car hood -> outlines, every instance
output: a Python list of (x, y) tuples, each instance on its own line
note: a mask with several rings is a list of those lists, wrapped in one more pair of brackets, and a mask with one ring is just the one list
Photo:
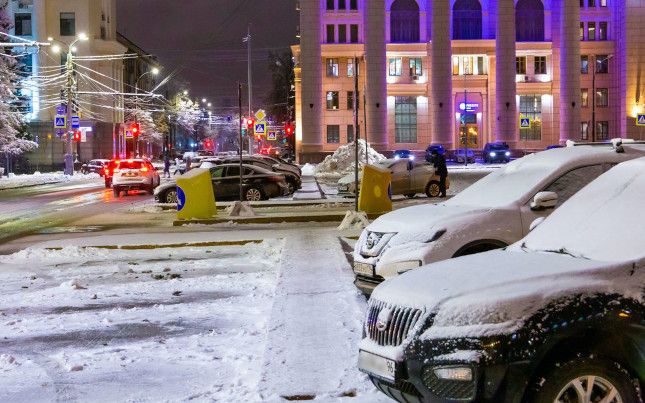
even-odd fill
[(366, 228), (367, 231), (385, 233), (397, 233), (398, 243), (409, 241), (420, 241), (424, 242), (435, 234), (437, 230), (444, 229), (451, 231), (447, 226), (449, 223), (452, 228), (460, 225), (459, 223), (467, 223), (472, 221), (474, 215), (489, 213), (491, 209), (472, 206), (462, 205), (451, 205), (447, 203), (441, 203), (439, 204), (430, 204), (413, 206), (393, 211), (378, 218)]
[(595, 261), (557, 253), (497, 250), (484, 253), (446, 260), (411, 271), (383, 283), (376, 288), (371, 298), (396, 305), (423, 309), (429, 315), (434, 315), (432, 326), (422, 334), (424, 338), (480, 337), (498, 334), (509, 334), (520, 328), (526, 319), (550, 302), (575, 295), (590, 295), (598, 293), (619, 294), (629, 298), (642, 299), (640, 288), (645, 278), (643, 270), (635, 270), (632, 262), (620, 264)]

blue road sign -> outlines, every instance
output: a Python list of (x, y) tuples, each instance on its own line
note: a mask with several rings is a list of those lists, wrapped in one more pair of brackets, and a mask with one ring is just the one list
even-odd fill
[(637, 114), (636, 123), (637, 126), (645, 126), (645, 114)]
[(531, 126), (531, 122), (529, 118), (520, 118), (520, 128), (530, 128)]
[(264, 122), (259, 122), (255, 124), (255, 134), (265, 134), (266, 130), (266, 123)]
[(185, 206), (186, 198), (184, 191), (178, 186), (176, 187), (177, 191), (177, 196), (178, 200), (177, 205), (177, 211), (181, 211), (184, 207)]
[(72, 116), (71, 119), (72, 128), (75, 129), (79, 129), (80, 127), (80, 120), (79, 116)]
[(67, 126), (67, 117), (63, 115), (56, 115), (55, 118), (54, 124), (54, 128), (59, 129), (65, 129)]

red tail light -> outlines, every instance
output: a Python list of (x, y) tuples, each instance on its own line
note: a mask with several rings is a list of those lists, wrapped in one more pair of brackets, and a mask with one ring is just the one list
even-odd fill
[(120, 169), (119, 168), (115, 168), (113, 171), (113, 173), (119, 173), (120, 171)]
[(141, 167), (140, 170), (142, 172), (148, 172), (149, 169), (148, 168), (144, 166), (145, 167)]

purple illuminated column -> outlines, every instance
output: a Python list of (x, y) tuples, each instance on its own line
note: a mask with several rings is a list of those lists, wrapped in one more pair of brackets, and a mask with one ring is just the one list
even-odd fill
[(452, 63), (450, 29), (450, 1), (432, 1), (432, 10), (431, 39), (432, 43), (431, 58), (432, 67), (431, 82), (431, 89), (432, 143), (442, 143), (447, 149), (452, 147), (453, 106), (452, 91)]
[(515, 13), (514, 0), (498, 0), (497, 4), (496, 25), (496, 50), (495, 73), (496, 86), (495, 99), (496, 112), (495, 133), (496, 140), (506, 142), (513, 148), (518, 139), (517, 124), (518, 117), (516, 103), (516, 46)]
[(559, 30), (560, 40), (560, 141), (574, 140), (580, 137), (580, 69), (580, 45), (579, 32), (580, 10), (578, 2), (572, 1), (561, 1), (560, 6), (560, 26)]
[(387, 121), (387, 93), (386, 70), (385, 5), (384, 0), (366, 0), (364, 14), (364, 32), (366, 76), (366, 103), (368, 140), (375, 149), (385, 150), (388, 144)]
[(301, 152), (305, 154), (322, 150), (322, 77), (321, 38), (321, 14), (320, 1), (300, 1), (301, 47), (300, 63), (301, 70), (302, 148)]

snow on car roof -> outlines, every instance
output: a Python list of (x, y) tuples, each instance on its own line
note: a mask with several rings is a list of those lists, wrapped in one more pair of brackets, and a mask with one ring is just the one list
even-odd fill
[(528, 194), (538, 191), (538, 187), (545, 185), (547, 181), (552, 179), (575, 167), (603, 163), (617, 163), (641, 156), (645, 156), (645, 145), (623, 145), (625, 153), (617, 153), (610, 144), (598, 146), (580, 146), (552, 149), (528, 155), (514, 161), (478, 181), (445, 203), (451, 205), (473, 205), (493, 207), (500, 207), (521, 201)]
[(618, 165), (602, 175), (567, 201), (523, 240), (513, 245), (512, 249), (521, 249), (522, 245), (530, 250), (549, 251), (557, 251), (596, 260), (617, 262), (622, 261), (645, 259), (645, 216), (641, 212), (645, 198), (645, 158), (638, 158)]

